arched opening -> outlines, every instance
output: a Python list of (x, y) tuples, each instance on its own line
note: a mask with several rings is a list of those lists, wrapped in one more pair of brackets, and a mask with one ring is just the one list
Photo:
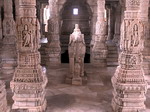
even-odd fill
[(80, 29), (81, 31), (84, 35), (86, 46), (85, 63), (90, 63), (90, 50), (91, 32), (90, 28), (91, 24), (91, 11), (89, 6), (86, 2), (86, 0), (72, 0), (74, 1), (67, 0), (67, 1), (62, 9), (60, 14), (61, 22), (60, 36), (61, 48), (62, 52), (61, 53), (61, 62), (64, 63), (69, 63), (68, 49), (69, 37), (72, 32), (73, 32), (74, 26), (75, 24), (79, 24)]

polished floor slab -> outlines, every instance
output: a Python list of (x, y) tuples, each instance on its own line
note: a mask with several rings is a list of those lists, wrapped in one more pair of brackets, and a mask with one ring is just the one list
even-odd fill
[[(47, 100), (47, 111), (45, 112), (112, 112), (111, 105), (111, 100), (113, 96), (112, 93), (113, 88), (112, 87), (111, 82), (111, 78), (113, 75), (115, 71), (116, 67), (112, 67), (102, 68), (93, 66), (90, 64), (86, 64), (85, 67), (86, 74), (88, 78), (88, 82), (87, 85), (79, 86), (75, 86), (67, 84), (65, 84), (65, 77), (69, 72), (69, 65), (67, 64), (63, 64), (59, 66), (58, 67), (54, 66), (49, 67), (47, 70), (47, 76), (49, 81), (46, 88), (47, 92), (46, 96)], [(148, 90), (147, 95), (147, 99), (146, 104), (147, 108), (147, 112), (150, 112), (150, 90)], [(9, 88), (7, 89), (8, 93), (8, 102), (10, 106), (11, 106), (13, 102), (11, 98), (12, 94)]]

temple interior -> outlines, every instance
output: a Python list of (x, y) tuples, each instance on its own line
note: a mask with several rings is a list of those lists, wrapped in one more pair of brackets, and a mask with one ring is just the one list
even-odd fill
[(150, 30), (150, 0), (0, 0), (0, 112), (150, 112)]

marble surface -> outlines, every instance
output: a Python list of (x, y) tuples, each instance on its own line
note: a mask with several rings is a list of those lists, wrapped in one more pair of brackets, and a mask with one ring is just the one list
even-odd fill
[[(112, 67), (102, 68), (93, 66), (89, 64), (86, 64), (85, 67), (86, 74), (88, 78), (88, 82), (87, 85), (79, 86), (74, 86), (67, 84), (63, 83), (65, 82), (65, 77), (69, 72), (69, 65), (67, 64), (63, 64), (58, 67), (54, 66), (49, 67), (47, 70), (47, 76), (49, 81), (46, 89), (47, 91), (46, 97), (47, 101), (47, 108), (46, 112), (112, 112), (111, 105), (111, 100), (113, 96), (112, 93), (113, 88), (112, 87), (111, 82), (111, 78), (115, 71), (116, 67)], [(145, 104), (146, 104), (147, 108), (146, 112), (150, 112), (150, 90), (148, 90), (147, 95), (147, 100)], [(13, 102), (12, 99), (12, 94), (9, 88), (7, 88), (7, 91), (8, 95), (7, 94), (8, 102), (9, 106), (11, 106)]]

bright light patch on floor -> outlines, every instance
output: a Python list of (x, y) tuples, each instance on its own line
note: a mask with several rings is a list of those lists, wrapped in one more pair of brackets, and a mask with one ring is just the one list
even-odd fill
[(74, 8), (73, 10), (73, 14), (76, 15), (78, 15), (78, 8)]

